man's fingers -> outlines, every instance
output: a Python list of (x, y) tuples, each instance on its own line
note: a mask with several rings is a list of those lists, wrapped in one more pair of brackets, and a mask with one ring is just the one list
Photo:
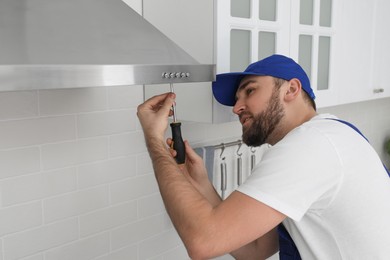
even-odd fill
[(198, 154), (194, 151), (187, 140), (184, 141), (185, 145), (185, 150), (189, 160), (192, 161), (198, 160), (200, 158)]
[[(173, 102), (175, 97), (174, 93), (168, 92), (170, 93), (166, 93), (154, 96), (145, 101), (143, 104), (139, 105), (137, 111), (138, 113), (144, 110), (152, 110), (157, 112), (158, 111), (164, 106), (170, 108)], [(166, 103), (169, 105), (164, 105)]]
[(165, 112), (168, 116), (171, 112), (171, 108), (173, 104), (175, 101), (175, 94), (173, 93), (167, 93), (165, 100), (164, 100), (162, 105), (160, 111), (164, 112), (165, 115)]

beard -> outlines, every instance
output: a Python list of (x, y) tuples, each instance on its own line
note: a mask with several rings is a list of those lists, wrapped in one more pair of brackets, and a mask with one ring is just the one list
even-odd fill
[(280, 101), (279, 96), (279, 91), (275, 88), (271, 96), (266, 110), (257, 115), (255, 115), (249, 112), (244, 112), (242, 113), (252, 117), (252, 121), (251, 125), (245, 128), (243, 125), (243, 129), (242, 140), (246, 145), (255, 147), (260, 146), (265, 143), (269, 137), (275, 130), (277, 126), (280, 122), (284, 115), (284, 109)]

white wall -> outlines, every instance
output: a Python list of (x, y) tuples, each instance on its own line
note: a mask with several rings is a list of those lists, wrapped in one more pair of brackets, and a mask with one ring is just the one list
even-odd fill
[[(17, 259), (39, 260), (62, 259), (187, 259), (186, 253), (165, 212), (153, 174), (136, 114), (136, 106), (143, 101), (142, 85), (122, 87), (55, 90), (16, 92), (0, 92), (0, 260)], [(384, 138), (390, 138), (390, 98), (320, 110), (333, 112), (353, 122), (365, 132), (377, 150), (381, 152)], [(215, 125), (183, 122), (183, 136), (193, 144), (202, 143), (216, 144), (222, 140), (235, 140), (240, 137), (240, 127), (238, 123)]]

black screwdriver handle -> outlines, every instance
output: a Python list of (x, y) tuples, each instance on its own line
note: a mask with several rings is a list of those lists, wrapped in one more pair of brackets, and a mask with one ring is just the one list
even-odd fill
[(182, 164), (185, 163), (185, 147), (184, 142), (182, 138), (181, 131), (181, 123), (179, 122), (174, 122), (170, 124), (172, 132), (172, 138), (173, 142), (172, 147), (177, 153), (175, 159), (178, 164)]

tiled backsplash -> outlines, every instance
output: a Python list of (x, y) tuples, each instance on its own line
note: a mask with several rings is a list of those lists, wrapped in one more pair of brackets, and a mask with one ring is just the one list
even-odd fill
[[(0, 92), (0, 260), (19, 259), (31, 260), (72, 259), (97, 259), (101, 260), (132, 259), (159, 259), (180, 260), (188, 258), (180, 240), (166, 214), (161, 200), (136, 114), (136, 108), (143, 100), (143, 86), (121, 87), (11, 92)], [(331, 112), (354, 123), (364, 132), (384, 158), (383, 143), (385, 138), (390, 138), (390, 98), (324, 109), (320, 112)], [(241, 130), (238, 122), (216, 125), (184, 122), (182, 129), (184, 137), (194, 144), (214, 144), (223, 140), (238, 140)]]

